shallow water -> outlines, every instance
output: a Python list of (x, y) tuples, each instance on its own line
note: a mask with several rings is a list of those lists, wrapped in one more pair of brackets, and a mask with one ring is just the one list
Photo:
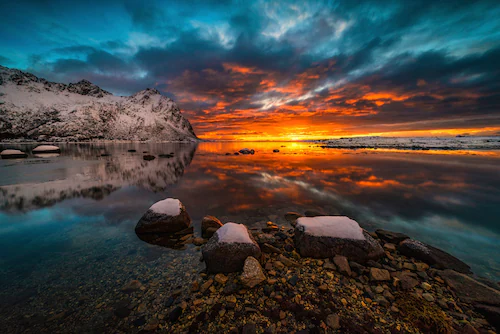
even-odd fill
[[(369, 230), (381, 228), (402, 232), (447, 251), (468, 263), (475, 273), (496, 280), (500, 279), (500, 167), (500, 151), (463, 152), (322, 149), (311, 143), (217, 143), (185, 144), (161, 143), (77, 144), (61, 145), (62, 155), (0, 161), (0, 307), (3, 314), (9, 314), (8, 323), (28, 321), (46, 321), (63, 310), (78, 312), (76, 321), (98, 323), (100, 300), (111, 300), (123, 285), (133, 278), (169, 289), (189, 283), (204, 266), (198, 261), (200, 253), (191, 245), (185, 250), (173, 250), (143, 243), (134, 233), (135, 224), (151, 204), (166, 197), (177, 197), (184, 203), (198, 233), (201, 218), (208, 214), (216, 216), (224, 222), (233, 221), (253, 227), (263, 226), (269, 220), (286, 225), (283, 214), (289, 211), (313, 210), (321, 213), (348, 215)], [(143, 161), (144, 150), (154, 155), (174, 153), (174, 157)], [(255, 155), (226, 155), (244, 147), (256, 149)], [(9, 147), (30, 150), (32, 145), (2, 145), (0, 150)]]

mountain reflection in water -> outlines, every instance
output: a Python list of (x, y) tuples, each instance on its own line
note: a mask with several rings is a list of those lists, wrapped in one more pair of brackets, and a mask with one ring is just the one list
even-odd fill
[[(215, 215), (224, 222), (233, 221), (246, 224), (251, 227), (261, 226), (270, 220), (287, 226), (283, 214), (289, 211), (313, 210), (323, 214), (337, 214), (348, 215), (369, 230), (380, 228), (404, 232), (415, 238), (446, 250), (470, 264), (475, 272), (495, 278), (500, 278), (500, 259), (494, 255), (500, 253), (500, 225), (496, 222), (500, 212), (500, 175), (498, 167), (500, 156), (497, 152), (419, 152), (403, 151), (322, 149), (311, 143), (264, 143), (209, 142), (200, 144), (132, 143), (106, 144), (74, 144), (62, 145), (62, 156), (42, 159), (30, 157), (26, 160), (0, 161), (0, 207), (9, 222), (29, 220), (29, 212), (44, 207), (49, 211), (68, 210), (79, 217), (92, 216), (104, 217), (100, 225), (127, 225), (127, 234), (151, 204), (166, 197), (179, 198), (186, 207), (197, 229), (203, 215)], [(256, 149), (255, 155), (227, 155), (245, 147)], [(152, 161), (143, 161), (144, 151), (157, 157)], [(173, 158), (159, 158), (158, 154), (174, 152)], [(7, 145), (26, 149), (25, 145)], [(126, 152), (134, 148), (136, 153)]]

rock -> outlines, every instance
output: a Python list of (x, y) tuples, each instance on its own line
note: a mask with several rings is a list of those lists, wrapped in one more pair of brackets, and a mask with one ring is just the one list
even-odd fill
[(155, 158), (155, 156), (151, 155), (144, 155), (143, 158), (143, 160), (150, 161), (154, 160)]
[(245, 148), (240, 150), (239, 149), (239, 153), (247, 155), (245, 154), (253, 154), (256, 152), (252, 149)]
[(330, 259), (326, 259), (324, 262), (323, 268), (325, 269), (332, 270), (336, 270), (336, 266), (332, 263)]
[(438, 273), (455, 292), (462, 302), (474, 304), (486, 304), (500, 307), (500, 292), (464, 274), (451, 270), (445, 270)]
[(466, 323), (462, 329), (462, 334), (479, 334), (479, 333), (471, 324), (467, 323)]
[(273, 153), (277, 153), (281, 151), (278, 149), (273, 149)]
[(333, 329), (338, 329), (340, 328), (339, 317), (337, 314), (331, 314), (327, 316), (326, 321), (326, 325)]
[(287, 212), (284, 216), (287, 221), (288, 221), (294, 228), (296, 224), (296, 220), (301, 217), (303, 217), (304, 216), (299, 213), (293, 212)]
[(498, 333), (499, 331), (500, 333), (500, 307), (481, 304), (477, 304), (474, 308), (477, 312), (482, 314), (491, 325), (494, 326)]
[(27, 156), (27, 154), (19, 150), (12, 149), (8, 149), (0, 152), (0, 155), (2, 159), (9, 159), (26, 158)]
[(261, 245), (261, 248), (262, 252), (267, 253), (277, 253), (281, 254), (283, 252), (277, 248), (267, 243), (265, 243)]
[(264, 281), (266, 277), (263, 272), (262, 268), (259, 262), (254, 257), (250, 256), (246, 258), (244, 263), (243, 272), (240, 278), (241, 282), (247, 287), (252, 288)]
[(383, 247), (384, 247), (384, 249), (392, 252), (396, 251), (396, 245), (391, 243), (385, 243)]
[(210, 279), (208, 280), (202, 284), (200, 288), (200, 292), (203, 293), (208, 290), (213, 283), (215, 281), (212, 279)]
[(223, 224), (216, 217), (208, 215), (209, 216), (205, 216), (202, 220), (201, 226), (202, 236), (204, 238), (210, 238), (219, 228), (223, 226)]
[(384, 288), (383, 287), (379, 285), (380, 286), (375, 287), (374, 291), (379, 294), (382, 294), (384, 292)]
[(318, 217), (302, 217), (297, 219), (297, 225), (295, 229), (295, 242), (296, 248), (302, 257), (323, 258), (329, 258), (338, 255), (344, 256), (351, 260), (358, 262), (363, 263), (371, 259), (378, 259), (385, 254), (380, 244), (369, 235), (366, 231), (362, 230), (358, 223), (344, 216), (322, 216)]
[(399, 244), (400, 242), (409, 238), (410, 237), (402, 233), (394, 232), (381, 229), (379, 229), (375, 231), (376, 235), (381, 239), (389, 243), (395, 244)]
[(433, 295), (430, 293), (423, 293), (422, 296), (426, 301), (430, 302), (434, 302), (434, 300), (435, 300)]
[(391, 304), (390, 303), (385, 297), (379, 295), (377, 296), (376, 296), (374, 301), (378, 303), (378, 304), (382, 306), (387, 307)]
[(297, 283), (299, 279), (300, 278), (296, 275), (293, 275), (288, 281), (290, 285), (295, 286)]
[(126, 284), (122, 287), (121, 291), (127, 293), (132, 292), (141, 288), (142, 284), (137, 280), (131, 280), (130, 282)]
[(208, 273), (224, 273), (240, 271), (242, 270), (247, 257), (252, 256), (259, 259), (261, 255), (261, 250), (251, 234), (244, 225), (232, 223), (227, 223), (217, 230), (217, 232), (212, 236), (207, 244), (203, 246), (202, 250), (203, 258), (206, 264)]
[(152, 205), (142, 217), (135, 228), (135, 232), (139, 235), (141, 234), (156, 233), (172, 234), (183, 230), (190, 227), (191, 220), (183, 204), (178, 199), (168, 198)]
[(370, 279), (373, 281), (390, 281), (391, 279), (391, 277), (389, 271), (382, 269), (372, 267), (371, 269), (370, 267)]
[(228, 280), (228, 277), (221, 273), (215, 275), (215, 281), (219, 283), (220, 284), (225, 285)]
[(137, 151), (134, 149), (130, 149), (126, 152), (133, 153)]
[(470, 267), (460, 260), (450, 254), (439, 249), (415, 240), (407, 239), (400, 243), (398, 249), (401, 254), (408, 257), (412, 257), (418, 260), (422, 261), (439, 269), (451, 269), (465, 274), (471, 273)]
[(284, 264), (285, 266), (290, 267), (300, 267), (300, 264), (290, 259), (284, 255), (282, 254), (280, 254), (277, 259), (278, 259), (277, 263), (278, 261)]
[(413, 288), (419, 284), (419, 281), (414, 278), (414, 277), (410, 275), (406, 275), (403, 273), (404, 274), (399, 277), (400, 281), (401, 287), (403, 290), (408, 290)]
[(169, 314), (169, 319), (172, 323), (173, 322), (177, 321), (180, 316), (182, 315), (183, 311), (183, 310), (180, 306), (176, 306)]
[(61, 151), (59, 147), (58, 146), (50, 145), (41, 145), (39, 146), (38, 146), (32, 150), (32, 153), (36, 154), (45, 153), (60, 153)]
[(153, 319), (151, 320), (143, 327), (144, 332), (145, 331), (153, 331), (157, 329), (159, 325), (159, 320), (157, 319)]
[(192, 241), (193, 244), (197, 246), (200, 246), (206, 243), (207, 241), (205, 239), (201, 238), (194, 238)]
[(255, 323), (247, 323), (242, 327), (241, 332), (241, 334), (255, 334), (257, 332), (256, 325)]
[(432, 286), (428, 283), (427, 282), (423, 282), (421, 285), (422, 288), (426, 291), (427, 291), (431, 290)]
[(349, 276), (351, 275), (351, 269), (348, 262), (347, 258), (345, 256), (337, 255), (333, 258), (333, 261), (337, 267), (339, 271), (340, 272), (345, 274)]

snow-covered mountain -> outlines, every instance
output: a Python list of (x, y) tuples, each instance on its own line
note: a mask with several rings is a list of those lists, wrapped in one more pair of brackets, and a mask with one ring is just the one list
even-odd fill
[(97, 139), (108, 140), (196, 141), (196, 136), (189, 121), (183, 117), (178, 107), (174, 101), (162, 95), (155, 89), (146, 89), (128, 97), (116, 96), (85, 80), (68, 84), (54, 83), (25, 72), (0, 66), (0, 139), (19, 139), (41, 141), (81, 141)]

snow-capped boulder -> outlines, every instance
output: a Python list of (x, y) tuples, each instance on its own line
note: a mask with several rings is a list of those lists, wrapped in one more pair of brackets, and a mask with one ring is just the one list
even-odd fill
[(295, 241), (296, 247), (302, 257), (323, 258), (329, 258), (339, 254), (348, 258), (348, 259), (359, 263), (363, 263), (369, 260), (376, 260), (383, 256), (384, 252), (380, 244), (361, 228), (357, 222), (345, 216), (317, 216), (315, 217), (302, 217), (297, 219), (297, 224), (295, 228)]
[(11, 149), (7, 149), (0, 152), (0, 155), (2, 159), (9, 159), (26, 158), (27, 156), (27, 154), (19, 150)]
[(191, 225), (191, 220), (183, 204), (178, 199), (168, 198), (152, 205), (142, 217), (136, 226), (135, 230), (137, 234), (159, 233), (168, 234), (172, 234), (186, 229)]
[(50, 145), (40, 145), (33, 149), (32, 151), (34, 154), (49, 153), (60, 153), (60, 149), (58, 146)]
[(448, 253), (429, 245), (419, 241), (411, 239), (406, 239), (400, 243), (398, 249), (401, 254), (422, 261), (439, 269), (451, 269), (461, 273), (469, 274), (471, 271), (469, 266), (457, 258)]
[(255, 258), (259, 258), (261, 254), (260, 248), (248, 230), (245, 225), (228, 222), (218, 229), (210, 239), (208, 243), (202, 249), (203, 258), (206, 264), (207, 271), (211, 273), (226, 273), (240, 271), (242, 270), (247, 257), (251, 256)]

